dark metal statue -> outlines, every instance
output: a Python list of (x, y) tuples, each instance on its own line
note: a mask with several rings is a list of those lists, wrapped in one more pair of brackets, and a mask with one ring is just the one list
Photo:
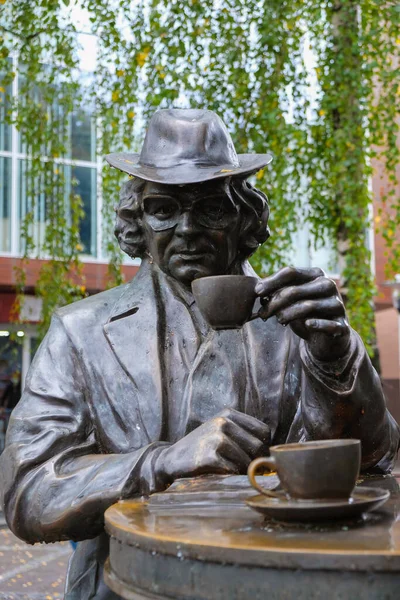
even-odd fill
[(6, 448), (2, 456), (0, 491), (8, 524), (17, 536), (29, 542), (65, 540), (81, 540), (70, 563), (66, 594), (67, 600), (118, 598), (103, 584), (102, 567), (108, 552), (108, 541), (103, 529), (104, 511), (117, 500), (162, 490), (177, 477), (214, 473), (244, 473), (251, 459), (265, 453), (271, 444), (336, 437), (353, 437), (362, 440), (362, 468), (389, 472), (399, 445), (399, 428), (387, 411), (379, 379), (357, 334), (349, 327), (336, 284), (319, 269), (284, 268), (256, 284), (261, 317), (236, 330), (212, 331), (202, 317), (191, 293), (191, 282), (198, 277), (220, 274), (254, 274), (246, 259), (268, 238), (268, 200), (246, 180), (271, 160), (270, 155), (237, 155), (224, 123), (210, 110), (159, 110), (150, 122), (141, 154), (113, 154), (106, 158), (111, 165), (133, 176), (123, 187), (117, 214), (116, 236), (125, 253), (143, 258), (139, 272), (133, 281), (58, 310), (31, 367), (24, 393), (10, 420)]

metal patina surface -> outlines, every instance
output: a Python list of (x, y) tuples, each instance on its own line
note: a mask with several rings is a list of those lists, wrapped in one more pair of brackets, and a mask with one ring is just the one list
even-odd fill
[[(361, 470), (388, 473), (394, 464), (400, 441), (400, 429), (387, 410), (380, 380), (357, 333), (351, 329), (337, 285), (321, 269), (285, 267), (264, 278), (257, 278), (247, 259), (269, 238), (269, 207), (266, 195), (251, 184), (247, 178), (271, 160), (268, 154), (237, 154), (228, 131), (217, 114), (206, 110), (168, 109), (157, 111), (149, 122), (141, 154), (114, 154), (108, 157), (110, 164), (133, 176), (123, 184), (116, 213), (115, 233), (122, 251), (143, 261), (133, 281), (56, 310), (49, 330), (37, 352), (22, 397), (10, 418), (5, 449), (0, 458), (0, 501), (10, 530), (28, 543), (72, 540), (80, 542), (69, 563), (65, 600), (115, 600), (119, 598), (104, 585), (103, 570), (110, 544), (104, 529), (104, 512), (118, 501), (161, 492), (178, 479), (207, 474), (245, 474), (251, 460), (268, 455), (271, 446), (300, 442), (353, 438), (361, 441)], [(175, 586), (180, 578), (187, 597), (212, 597), (211, 586), (223, 586), (219, 599), (243, 596), (241, 578), (246, 578), (249, 596), (256, 598), (266, 570), (277, 566), (257, 563), (260, 557), (282, 556), (283, 550), (265, 551), (266, 531), (260, 528), (261, 518), (245, 507), (234, 513), (229, 509), (205, 508), (207, 518), (176, 512), (177, 526), (153, 502), (153, 514), (146, 505), (127, 503), (132, 517), (124, 539), (119, 528), (112, 529), (112, 565), (119, 547), (122, 569), (141, 574), (131, 585), (146, 587), (159, 580), (164, 595), (175, 597)], [(218, 313), (212, 320), (192, 293), (192, 282), (212, 277)], [(247, 308), (226, 321), (234, 292), (226, 288), (227, 275), (252, 284), (236, 284), (234, 306)], [(181, 562), (176, 549), (180, 542), (194, 555)], [(135, 557), (127, 551), (133, 534), (141, 539)], [(237, 554), (254, 557), (254, 564), (238, 562)], [(152, 551), (161, 546), (165, 554), (148, 561)], [(185, 529), (193, 541), (177, 541)], [(136, 563), (135, 572), (126, 563), (129, 557)], [(202, 588), (195, 573), (207, 583)]]
[(400, 507), (399, 480), (390, 476), (377, 476), (358, 482), (369, 487), (379, 487), (390, 490), (392, 496), (382, 508), (357, 520), (315, 524), (285, 524), (265, 519), (245, 506), (242, 498), (254, 492), (240, 485), (235, 498), (231, 488), (227, 494), (217, 490), (209, 494), (199, 491), (191, 497), (187, 487), (162, 499), (123, 501), (106, 511), (106, 528), (111, 537), (109, 561), (106, 568), (106, 583), (126, 600), (173, 598), (189, 600), (243, 600), (261, 598), (292, 600), (324, 598), (389, 600), (398, 598), (400, 582), (400, 522), (396, 520)]

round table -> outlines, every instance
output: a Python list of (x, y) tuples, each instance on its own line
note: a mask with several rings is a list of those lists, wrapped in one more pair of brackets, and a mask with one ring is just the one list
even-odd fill
[(354, 600), (394, 600), (400, 598), (400, 522), (395, 521), (399, 510), (399, 484), (393, 476), (371, 478), (361, 484), (391, 489), (391, 498), (381, 509), (352, 522), (334, 522), (326, 524), (284, 524), (266, 520), (244, 504), (243, 498), (255, 493), (242, 482), (236, 492), (198, 490), (195, 483), (192, 498), (188, 490), (188, 484), (179, 484), (169, 493), (159, 494), (147, 501), (139, 499), (119, 502), (105, 512), (106, 529), (110, 537), (110, 554), (105, 571), (105, 581), (110, 588), (126, 600), (159, 600), (164, 599), (207, 600), (307, 600), (317, 599)]

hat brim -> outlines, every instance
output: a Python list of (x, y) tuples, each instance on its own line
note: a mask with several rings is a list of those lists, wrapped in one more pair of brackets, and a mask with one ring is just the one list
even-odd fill
[(143, 165), (138, 162), (140, 155), (136, 153), (114, 153), (106, 156), (106, 161), (113, 167), (132, 176), (140, 178), (147, 181), (176, 185), (183, 185), (202, 182), (222, 178), (249, 175), (258, 171), (270, 163), (273, 157), (268, 154), (238, 154), (239, 167), (232, 167), (232, 165), (204, 166), (188, 163), (181, 164), (173, 167), (162, 168)]

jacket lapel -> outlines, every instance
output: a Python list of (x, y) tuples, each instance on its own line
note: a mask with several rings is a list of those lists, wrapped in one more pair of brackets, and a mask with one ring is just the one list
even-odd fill
[(135, 393), (139, 407), (143, 424), (150, 442), (163, 439), (163, 427), (164, 419), (162, 374), (159, 355), (158, 312), (154, 290), (151, 268), (147, 261), (143, 261), (141, 268), (135, 278), (127, 285), (114, 307), (107, 322), (104, 326), (104, 333), (110, 345), (120, 364), (133, 383)]

